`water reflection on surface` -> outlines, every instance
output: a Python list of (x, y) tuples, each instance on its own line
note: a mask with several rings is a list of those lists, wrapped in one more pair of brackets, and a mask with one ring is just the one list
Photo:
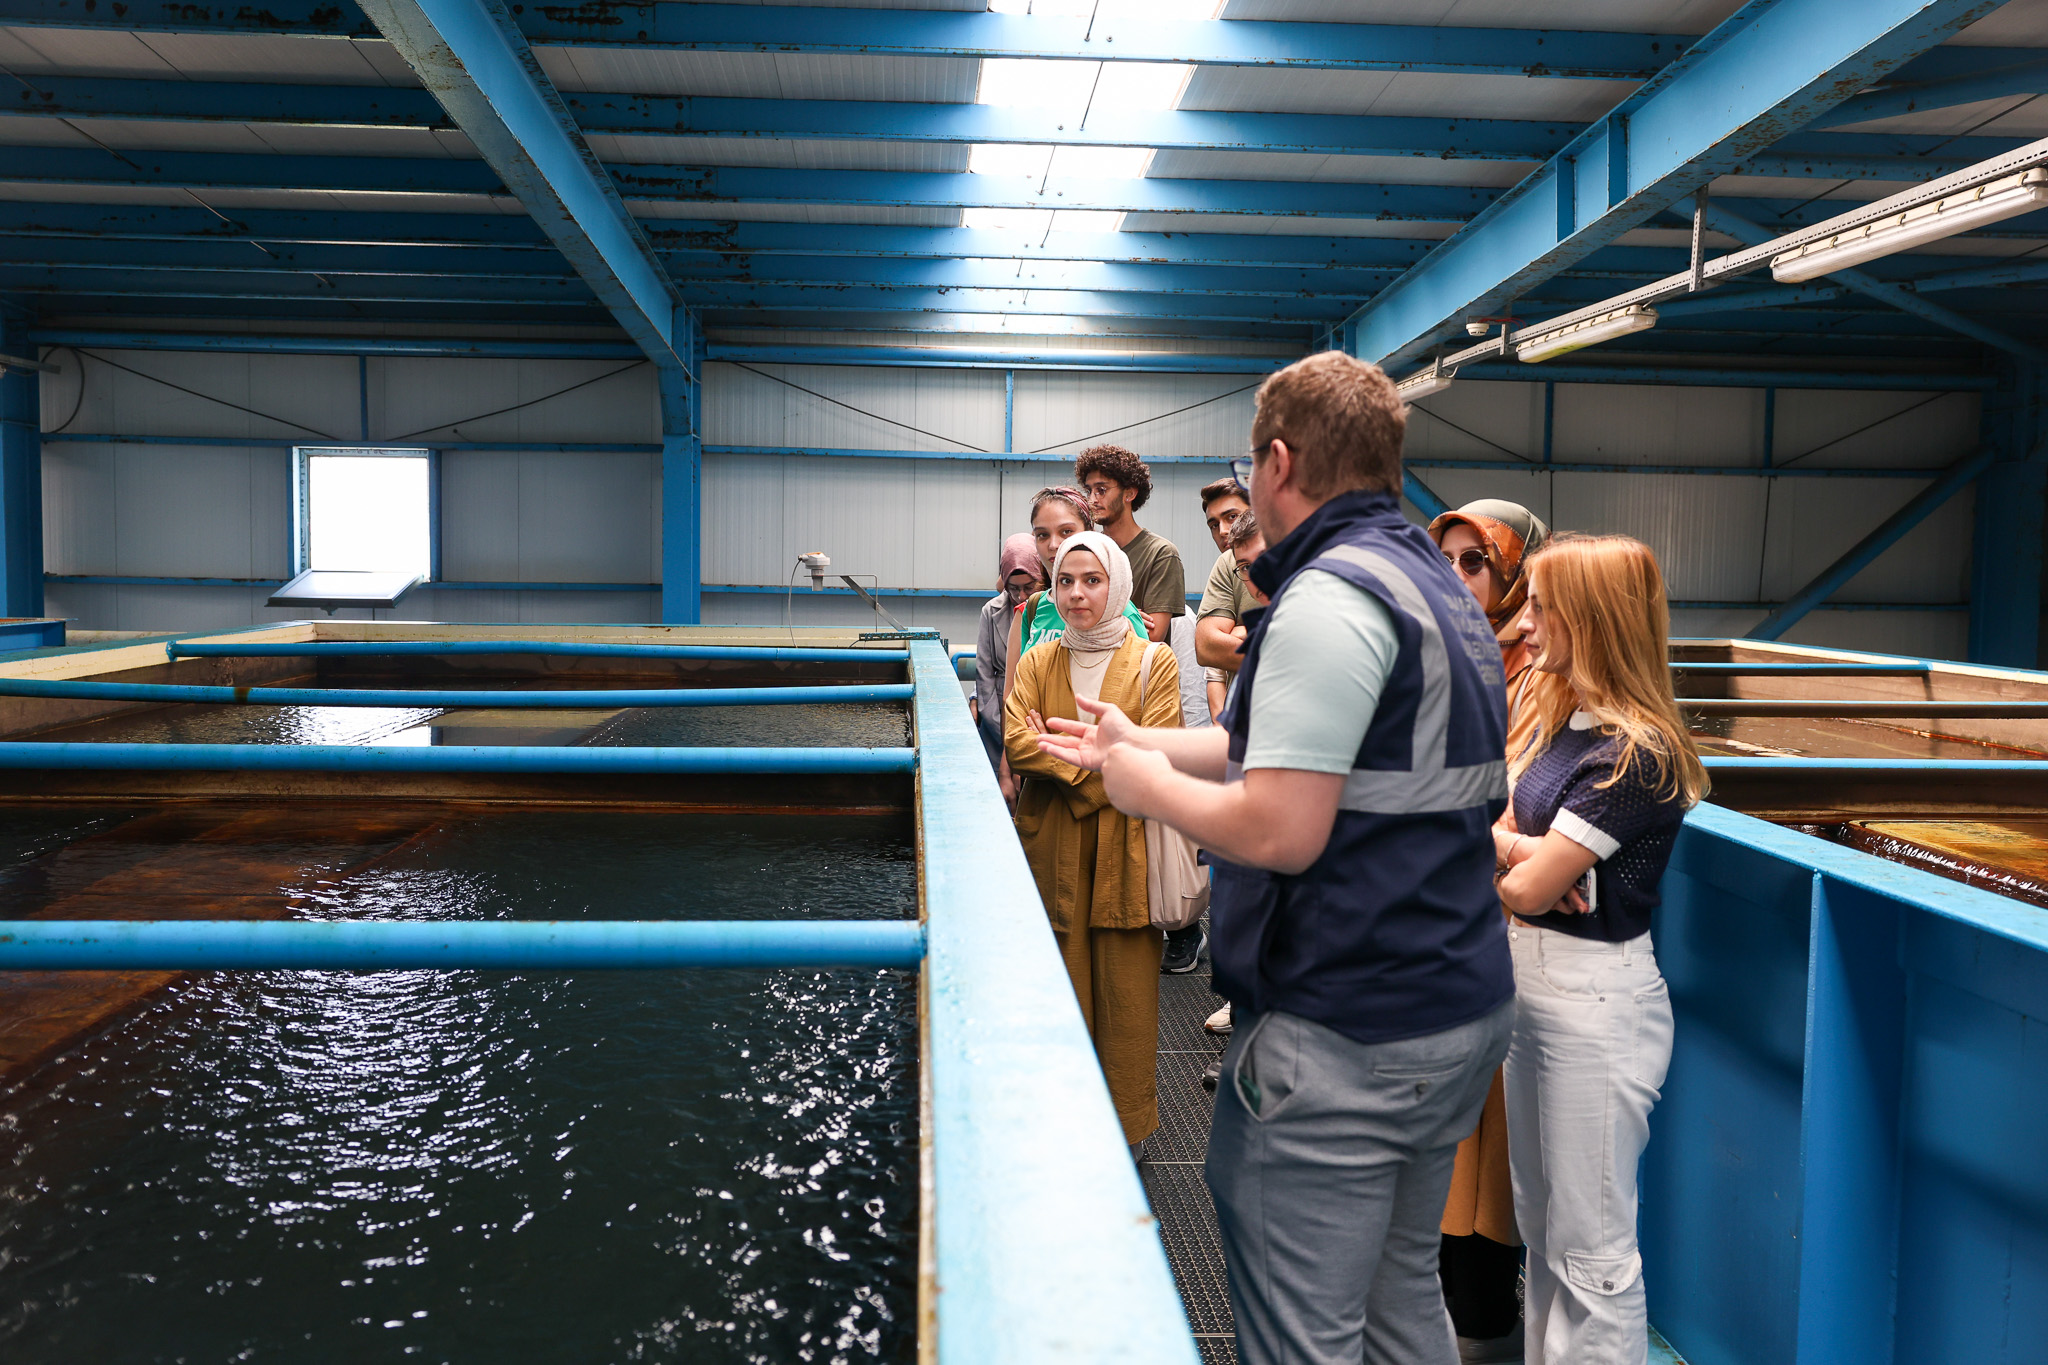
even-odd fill
[[(912, 1355), (915, 1240), (915, 980), (909, 972), (259, 973), (196, 978), (0, 1100), (0, 1355), (15, 1365), (88, 1360), (903, 1361)], [(304, 914), (324, 918), (635, 918), (902, 917), (914, 913), (914, 855), (897, 821), (543, 813), (457, 817), (344, 879), (310, 869), (295, 893)]]

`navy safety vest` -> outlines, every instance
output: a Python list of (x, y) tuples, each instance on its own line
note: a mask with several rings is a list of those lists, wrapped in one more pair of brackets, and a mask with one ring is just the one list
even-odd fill
[[(1487, 619), (1424, 531), (1408, 523), (1391, 495), (1354, 491), (1329, 501), (1252, 565), (1251, 577), (1277, 606), (1296, 573), (1311, 568), (1334, 574), (1386, 605), (1399, 632), (1399, 651), (1345, 785), (1329, 842), (1313, 866), (1294, 876), (1216, 861), (1212, 913), (1214, 974), (1219, 992), (1251, 1013), (1278, 1010), (1313, 1020), (1362, 1043), (1386, 1042), (1438, 1032), (1484, 1016), (1513, 996), (1512, 966), (1496, 889), (1490, 827), (1507, 803), (1505, 685), (1498, 645)], [(1228, 780), (1241, 781), (1259, 662), (1273, 608), (1252, 612), (1243, 662), (1221, 721), (1229, 736)], [(1316, 629), (1314, 619), (1293, 618), (1288, 630)]]

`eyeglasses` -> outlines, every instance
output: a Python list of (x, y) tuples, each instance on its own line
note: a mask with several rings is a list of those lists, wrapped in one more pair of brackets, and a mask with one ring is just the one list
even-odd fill
[(1477, 548), (1469, 548), (1456, 555), (1445, 553), (1446, 560), (1459, 572), (1468, 577), (1476, 577), (1488, 566), (1484, 552)]
[(1251, 563), (1248, 561), (1235, 564), (1234, 571), (1238, 578), (1246, 582), (1250, 582)]
[(1253, 459), (1249, 456), (1234, 458), (1229, 462), (1232, 478), (1249, 493), (1253, 468)]

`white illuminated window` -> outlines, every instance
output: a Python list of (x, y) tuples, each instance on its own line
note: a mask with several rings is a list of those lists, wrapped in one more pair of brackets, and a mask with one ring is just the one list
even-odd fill
[(408, 572), (432, 579), (435, 575), (435, 471), (432, 451), (419, 448), (304, 446), (295, 448), (295, 568), (306, 569)]

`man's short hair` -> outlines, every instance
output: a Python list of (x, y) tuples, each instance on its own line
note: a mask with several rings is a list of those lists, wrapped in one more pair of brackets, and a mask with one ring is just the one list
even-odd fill
[(1254, 513), (1247, 511), (1232, 524), (1227, 533), (1227, 548), (1233, 552), (1250, 542), (1262, 538), (1262, 532)]
[(1084, 486), (1091, 474), (1100, 473), (1135, 494), (1130, 503), (1132, 512), (1141, 509), (1150, 496), (1152, 481), (1147, 465), (1133, 452), (1118, 445), (1105, 444), (1086, 448), (1077, 459), (1075, 469), (1076, 481)]
[(1296, 461), (1298, 489), (1308, 498), (1325, 499), (1353, 489), (1398, 494), (1402, 484), (1401, 458), (1406, 410), (1391, 381), (1380, 368), (1339, 351), (1324, 351), (1297, 361), (1269, 377), (1258, 389), (1251, 441), (1255, 451), (1277, 439), (1287, 441)]
[(1235, 498), (1248, 503), (1248, 497), (1246, 491), (1234, 478), (1226, 477), (1203, 486), (1200, 492), (1201, 502), (1205, 513), (1212, 503), (1223, 498)]

